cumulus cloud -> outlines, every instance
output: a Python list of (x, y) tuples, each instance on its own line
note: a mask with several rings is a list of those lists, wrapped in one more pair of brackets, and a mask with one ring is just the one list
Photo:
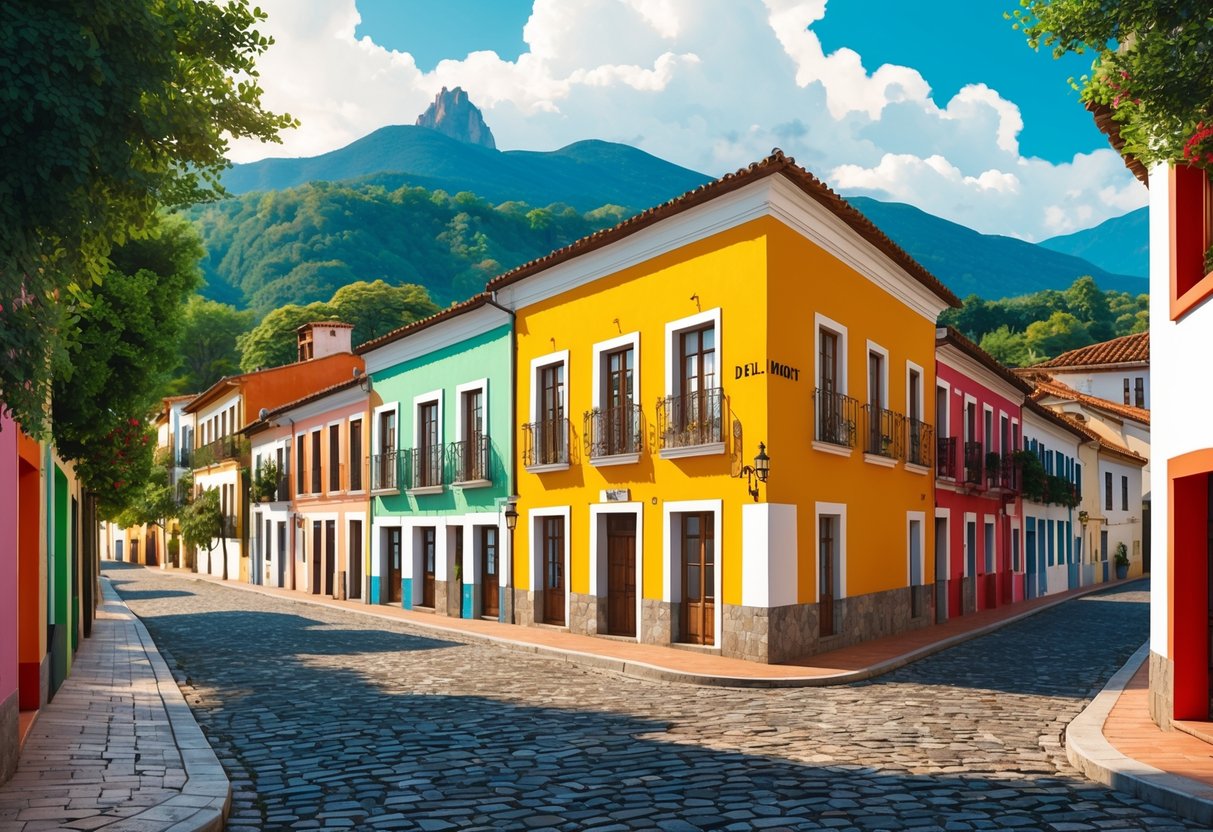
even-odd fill
[(585, 137), (625, 141), (664, 158), (715, 176), (740, 167), (779, 146), (838, 189), (909, 203), (984, 232), (1038, 239), (1087, 227), (1145, 204), (1146, 194), (1109, 148), (1098, 149), (1061, 164), (1020, 155), (1018, 136), (1024, 125), (1018, 107), (984, 84), (966, 85), (947, 101), (936, 101), (926, 80), (913, 68), (886, 64), (869, 69), (856, 51), (844, 48), (827, 53), (811, 27), (829, 13), (826, 0), (537, 0), (522, 33), (527, 49), (513, 62), (487, 51), (454, 56), (421, 73), (411, 56), (354, 36), (359, 20), (355, 0), (262, 0), (270, 18), (264, 29), (278, 41), (259, 62), (267, 107), (296, 114), (304, 126), (285, 135), (283, 147), (237, 142), (230, 157), (241, 162), (273, 155), (311, 155), (336, 149), (384, 125), (413, 122), (441, 87), (463, 86), (484, 113), (501, 149), (554, 149)]

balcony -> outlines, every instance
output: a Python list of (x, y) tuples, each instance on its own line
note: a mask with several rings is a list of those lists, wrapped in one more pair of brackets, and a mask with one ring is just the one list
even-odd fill
[(862, 407), (865, 427), (864, 436), (865, 440), (864, 449), (865, 454), (879, 456), (891, 460), (901, 459), (904, 455), (903, 439), (904, 435), (905, 418), (902, 414), (886, 409), (873, 407), (870, 403)]
[(398, 466), (398, 453), (395, 449), (384, 453), (373, 455), (371, 467), (372, 491), (395, 491), (399, 489)]
[(186, 468), (191, 468), (193, 460), (193, 449), (188, 447), (182, 447), (177, 450), (175, 457), (175, 467)]
[(815, 425), (814, 437), (816, 441), (851, 449), (855, 446), (856, 428), (859, 411), (859, 405), (857, 400), (835, 391), (818, 388), (814, 391)]
[(930, 468), (933, 462), (932, 453), (934, 449), (934, 435), (932, 426), (915, 418), (908, 418), (906, 422), (908, 432), (907, 436), (908, 440), (906, 460), (907, 464)]
[(587, 451), (592, 464), (611, 464), (617, 462), (636, 462), (643, 448), (643, 422), (640, 407), (634, 403), (621, 406), (586, 412), (584, 418), (584, 433)]
[(474, 484), (487, 485), (491, 483), (489, 446), (490, 448), (489, 436), (481, 434), (470, 439), (449, 443), (449, 455), (453, 463), (454, 485), (467, 485)]
[(197, 467), (203, 467), (229, 460), (239, 461), (248, 456), (248, 446), (237, 436), (231, 435), (220, 438), (200, 447), (192, 454), (193, 462)]
[(408, 452), (410, 469), (409, 488), (410, 493), (427, 493), (441, 491), (445, 483), (445, 445), (431, 445), (425, 447), (415, 448)]
[(986, 456), (986, 479), (988, 488), (999, 490), (1010, 493), (1017, 493), (1020, 489), (1020, 481), (1019, 470), (1012, 455), (1008, 454), (1001, 456), (992, 452)]
[(657, 410), (659, 433), (662, 442), (661, 456), (667, 458), (694, 455), (720, 453), (724, 452), (725, 396), (722, 388), (710, 388), (678, 396), (668, 396), (658, 401)]
[(554, 418), (523, 424), (523, 463), (525, 468), (532, 471), (555, 470), (565, 468), (569, 465), (569, 420), (565, 418)]
[(981, 486), (983, 482), (983, 445), (979, 442), (966, 442), (964, 444), (964, 473), (963, 482), (967, 485)]
[(936, 472), (938, 478), (957, 480), (957, 437), (940, 437), (936, 443)]

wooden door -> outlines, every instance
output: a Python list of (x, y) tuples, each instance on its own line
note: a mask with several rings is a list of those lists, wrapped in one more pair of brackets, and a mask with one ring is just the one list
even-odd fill
[(834, 589), (836, 582), (836, 565), (835, 560), (837, 533), (836, 524), (838, 519), (833, 516), (820, 516), (819, 521), (819, 604), (818, 608), (819, 620), (819, 634), (824, 637), (834, 635), (837, 631)]
[(695, 644), (714, 645), (715, 613), (715, 597), (714, 592), (715, 574), (714, 519), (712, 512), (682, 514), (683, 586), (684, 590), (683, 611), (683, 625), (684, 641)]
[(481, 592), (481, 615), (485, 617), (497, 618), (499, 614), (499, 574), (498, 529), (494, 526), (481, 526), (480, 531), (480, 572), (482, 581)]
[(287, 555), (287, 527), (286, 522), (280, 520), (277, 524), (277, 587), (285, 587), (285, 566)]
[(312, 524), (312, 542), (310, 579), (309, 591), (313, 594), (320, 594), (321, 588), (321, 568), (323, 523), (315, 520)]
[(542, 566), (543, 570), (543, 590), (542, 613), (544, 623), (562, 625), (566, 623), (565, 612), (564, 535), (564, 517), (541, 517)]
[(636, 520), (634, 514), (612, 514), (607, 516), (607, 543), (608, 579), (607, 584), (608, 630), (611, 634), (635, 637), (636, 633), (636, 593), (635, 568)]
[(402, 603), (402, 530), (398, 527), (388, 527), (387, 532), (387, 597), (389, 602)]
[(363, 549), (363, 524), (361, 520), (351, 520), (349, 524), (348, 573), (347, 583), (348, 599), (361, 599), (361, 592)]
[(436, 527), (421, 527), (421, 536), (423, 567), (423, 596), (421, 605), (427, 607), (435, 607), (436, 538)]
[(336, 520), (327, 520), (325, 526), (325, 573), (324, 594), (334, 596), (335, 570), (337, 554), (336, 537)]
[(949, 568), (947, 556), (947, 545), (949, 532), (948, 519), (936, 517), (935, 522), (935, 606), (936, 623), (945, 623), (948, 617), (948, 586)]

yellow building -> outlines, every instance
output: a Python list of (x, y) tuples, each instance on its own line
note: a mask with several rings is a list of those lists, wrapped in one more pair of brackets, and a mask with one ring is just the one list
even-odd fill
[[(516, 378), (518, 523), (512, 552), (515, 621), (563, 625), (576, 632), (619, 635), (648, 643), (691, 643), (757, 661), (782, 661), (931, 622), (925, 555), (933, 544), (933, 412), (935, 322), (941, 310), (960, 301), (865, 218), (779, 151), (763, 161), (494, 279), (489, 285), (497, 301), (516, 313)], [(760, 446), (770, 455), (767, 482), (747, 469), (766, 467)]]

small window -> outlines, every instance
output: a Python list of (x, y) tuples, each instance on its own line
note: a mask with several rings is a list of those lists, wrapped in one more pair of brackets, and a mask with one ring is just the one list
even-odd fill
[(1121, 476), (1121, 507), (1122, 511), (1128, 511), (1129, 506), (1128, 487), (1129, 481), (1127, 476)]
[(1134, 406), (1145, 409), (1144, 378), (1140, 377), (1136, 377), (1134, 385)]
[(1110, 472), (1105, 472), (1105, 493), (1104, 508), (1109, 511), (1113, 509), (1113, 474)]
[(311, 493), (319, 495), (322, 491), (322, 462), (321, 457), (322, 441), (321, 432), (318, 428), (311, 433)]
[(1130, 391), (1130, 379), (1126, 376), (1123, 380), (1123, 403), (1127, 405), (1131, 404)]
[(329, 491), (341, 491), (341, 474), (340, 455), (341, 451), (340, 440), (340, 425), (329, 425), (329, 447), (328, 451), (329, 471)]
[(362, 442), (362, 420), (350, 420), (349, 427), (349, 449), (348, 458), (350, 491), (359, 491), (363, 489), (362, 478), (362, 463), (363, 459)]
[(305, 443), (301, 436), (296, 438), (296, 494), (307, 494), (307, 486), (305, 476)]

